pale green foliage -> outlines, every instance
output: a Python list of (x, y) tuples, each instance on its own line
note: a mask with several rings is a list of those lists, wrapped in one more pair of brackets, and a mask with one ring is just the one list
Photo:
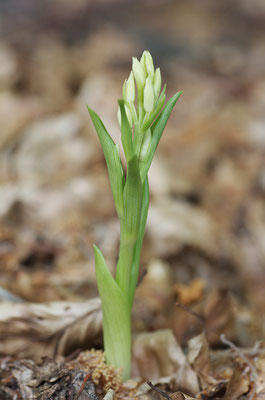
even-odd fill
[[(88, 108), (92, 120), (98, 135), (105, 157), (116, 210), (120, 221), (120, 248), (115, 278), (111, 275), (104, 258), (98, 247), (94, 246), (97, 283), (102, 304), (104, 344), (107, 362), (123, 369), (123, 378), (128, 379), (130, 375), (131, 351), (131, 310), (138, 278), (140, 257), (149, 205), (148, 172), (156, 149), (172, 110), (181, 93), (176, 93), (163, 108), (165, 101), (165, 85), (161, 92), (161, 75), (159, 67), (155, 70), (152, 57), (148, 51), (144, 51), (140, 61), (133, 57), (132, 70), (128, 78), (124, 83), (122, 93), (124, 98), (119, 101), (118, 118), (121, 129), (121, 138), (127, 166), (126, 179), (121, 161), (118, 147), (113, 141), (99, 117), (94, 111)], [(135, 82), (137, 89), (137, 97), (135, 92)]]

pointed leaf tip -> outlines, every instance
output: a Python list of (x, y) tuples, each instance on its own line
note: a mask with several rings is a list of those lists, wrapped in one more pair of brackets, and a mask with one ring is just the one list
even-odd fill
[(106, 161), (107, 167), (108, 169), (111, 187), (115, 204), (118, 215), (121, 217), (123, 213), (123, 195), (122, 197), (123, 189), (123, 185), (124, 175), (120, 157), (118, 153), (114, 142), (104, 125), (100, 118), (91, 108), (87, 106), (91, 119), (93, 123), (102, 147)]
[(124, 101), (125, 100), (119, 99), (121, 100), (118, 100), (119, 107), (121, 114), (121, 125), (122, 143), (125, 155), (127, 162), (134, 156), (134, 151), (132, 137), (132, 132), (125, 109), (126, 105)]

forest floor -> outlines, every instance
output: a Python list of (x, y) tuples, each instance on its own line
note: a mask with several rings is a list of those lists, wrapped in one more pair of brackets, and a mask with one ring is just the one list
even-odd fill
[[(55, 0), (47, 9), (28, 1), (26, 14), (20, 13), (26, 1), (12, 0), (13, 10), (2, 8), (0, 19), (3, 33), (0, 44), (0, 312), (0, 399), (84, 399), (261, 400), (265, 400), (265, 295), (265, 30), (265, 9), (261, 1), (233, 2), (225, 0), (220, 4), (205, 0), (198, 6), (195, 0), (138, 5), (128, 1), (125, 8), (120, 1), (76, 2)], [(167, 86), (168, 97), (179, 89), (184, 91), (169, 121), (149, 174), (151, 199), (142, 257), (140, 278), (133, 310), (133, 344), (132, 379), (122, 384), (119, 372), (105, 364), (102, 349), (101, 310), (97, 292), (92, 245), (98, 244), (113, 271), (118, 254), (119, 226), (113, 204), (104, 158), (86, 109), (86, 103), (99, 114), (116, 142), (120, 142), (117, 118), (117, 99), (121, 97), (121, 87), (131, 68), (131, 57), (140, 55), (144, 47), (150, 50)]]

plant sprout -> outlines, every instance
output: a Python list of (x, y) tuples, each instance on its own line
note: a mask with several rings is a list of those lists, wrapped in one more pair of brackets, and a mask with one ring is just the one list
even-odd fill
[(131, 359), (131, 313), (138, 277), (141, 251), (146, 224), (149, 202), (148, 172), (156, 149), (171, 112), (182, 92), (176, 93), (167, 103), (164, 108), (166, 86), (161, 90), (161, 77), (160, 68), (155, 69), (152, 57), (148, 51), (144, 51), (140, 60), (132, 58), (132, 70), (128, 78), (124, 83), (122, 93), (122, 100), (118, 100), (118, 119), (121, 131), (121, 139), (126, 161), (126, 175), (121, 160), (118, 146), (114, 142), (97, 114), (88, 107), (89, 112), (101, 144), (106, 162), (116, 210), (120, 223), (120, 242), (119, 255), (115, 278), (111, 274), (103, 255), (95, 244), (94, 249), (97, 285), (102, 305), (104, 346), (107, 363), (122, 369), (124, 381), (130, 377)]

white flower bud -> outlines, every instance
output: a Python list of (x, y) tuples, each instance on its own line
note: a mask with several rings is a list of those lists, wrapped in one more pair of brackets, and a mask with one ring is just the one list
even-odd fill
[(152, 57), (149, 51), (146, 51), (144, 52), (145, 56), (144, 54), (145, 60), (145, 67), (147, 72), (149, 76), (153, 77), (154, 71), (154, 66)]
[(130, 103), (135, 101), (135, 86), (133, 73), (131, 72), (129, 77), (127, 81), (126, 82), (125, 89), (125, 93), (124, 100)]
[(138, 88), (142, 88), (144, 86), (146, 75), (145, 71), (142, 65), (137, 58), (133, 57), (132, 62), (132, 70), (137, 84)]
[(155, 102), (158, 99), (161, 88), (161, 75), (160, 68), (157, 68), (155, 71), (154, 77), (153, 80), (153, 85), (155, 97)]
[(141, 64), (144, 69), (145, 70), (146, 70), (145, 61), (145, 50), (142, 54), (140, 61)]
[[(128, 121), (131, 128), (133, 127), (133, 122), (132, 115), (130, 111), (130, 110), (126, 104), (125, 105), (125, 110)], [(121, 127), (121, 115), (120, 106), (118, 109), (117, 116), (120, 127)]]
[(146, 82), (144, 90), (144, 110), (147, 112), (152, 112), (154, 108), (154, 100), (155, 102), (154, 95), (154, 91), (152, 83), (150, 78), (149, 76), (146, 80)]
[(129, 107), (133, 122), (134, 123), (138, 122), (137, 121), (137, 113), (134, 103), (129, 103), (128, 106)]

